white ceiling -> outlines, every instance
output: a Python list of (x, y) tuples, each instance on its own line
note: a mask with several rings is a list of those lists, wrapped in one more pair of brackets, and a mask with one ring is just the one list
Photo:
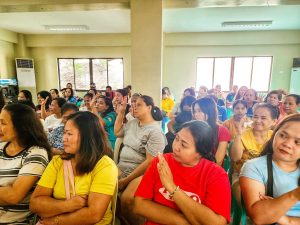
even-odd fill
[[(281, 5), (279, 6), (233, 7), (191, 8), (165, 8), (163, 18), (164, 32), (197, 32), (220, 31), (247, 30), (300, 30), (300, 5)], [(118, 9), (99, 10), (85, 11), (68, 11), (38, 12), (20, 12), (0, 13), (0, 28), (6, 29), (21, 33), (30, 34), (63, 33), (130, 33), (130, 9), (123, 9)], [(257, 21), (259, 20), (272, 20), (273, 24), (269, 27), (265, 28), (225, 28), (220, 25), (225, 21)], [(87, 25), (90, 29), (87, 31), (68, 31), (47, 31), (43, 25)]]

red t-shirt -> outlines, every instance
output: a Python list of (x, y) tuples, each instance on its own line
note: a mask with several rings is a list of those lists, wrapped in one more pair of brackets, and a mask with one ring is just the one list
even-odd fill
[[(185, 192), (189, 196), (200, 204), (204, 205), (212, 210), (216, 213), (226, 218), (229, 223), (230, 221), (231, 193), (229, 180), (227, 175), (223, 168), (220, 167), (216, 164), (206, 159), (202, 158), (196, 166), (192, 167), (185, 167), (175, 160), (172, 153), (163, 154), (173, 174), (174, 183), (179, 186), (181, 190)], [(172, 208), (179, 211), (179, 209), (173, 200), (169, 199), (169, 194), (162, 184), (160, 180), (157, 168), (158, 158), (155, 157), (145, 174), (135, 194), (135, 195), (143, 198), (152, 199), (153, 201), (165, 206)], [(146, 225), (158, 224), (147, 220)]]

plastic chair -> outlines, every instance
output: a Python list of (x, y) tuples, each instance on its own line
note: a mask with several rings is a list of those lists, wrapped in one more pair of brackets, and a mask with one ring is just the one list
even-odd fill
[(121, 150), (123, 146), (123, 137), (120, 138), (119, 136), (116, 140), (114, 150), (114, 161), (117, 165), (119, 161), (119, 155), (120, 157)]
[(244, 203), (242, 197), (241, 200), (241, 205), (240, 207), (233, 195), (232, 197), (232, 204), (231, 208), (232, 218), (232, 225), (246, 225), (247, 217), (245, 208)]

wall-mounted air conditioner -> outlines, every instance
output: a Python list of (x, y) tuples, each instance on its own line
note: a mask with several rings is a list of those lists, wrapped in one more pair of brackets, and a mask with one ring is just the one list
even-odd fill
[(16, 58), (15, 60), (16, 62), (16, 66), (17, 76), (19, 88), (26, 88), (30, 87), (31, 88), (36, 87), (35, 74), (34, 68), (34, 64), (33, 59), (20, 58)]

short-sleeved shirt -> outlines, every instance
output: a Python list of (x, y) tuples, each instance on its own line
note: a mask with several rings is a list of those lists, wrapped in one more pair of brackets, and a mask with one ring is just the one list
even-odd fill
[[(272, 161), (273, 175), (273, 197), (276, 198), (280, 196), (297, 188), (298, 186), (298, 181), (300, 174), (300, 168), (292, 172), (286, 172), (279, 168), (274, 161)], [(262, 156), (257, 158), (247, 161), (244, 165), (241, 170), (240, 177), (246, 177), (257, 181), (263, 184), (267, 187), (268, 174), (267, 167), (267, 156)], [(296, 217), (300, 217), (300, 201), (298, 201), (285, 215)]]
[(105, 124), (104, 128), (108, 135), (108, 140), (110, 141), (112, 148), (113, 149), (114, 149), (116, 138), (115, 134), (114, 133), (114, 126), (116, 118), (116, 114), (113, 110), (113, 112), (108, 113), (103, 119), (105, 123)]
[[(221, 142), (230, 142), (230, 134), (227, 128), (223, 126), (219, 125), (218, 128), (218, 142), (217, 144)], [(214, 152), (215, 155), (217, 150), (217, 145), (215, 145)]]
[[(103, 156), (98, 162), (92, 171), (84, 175), (77, 176), (76, 174), (74, 177), (75, 189), (76, 195), (87, 195), (92, 192), (104, 194), (113, 196), (117, 180), (117, 176), (118, 172), (115, 163), (107, 156)], [(38, 184), (39, 185), (53, 190), (53, 197), (56, 199), (66, 199), (65, 187), (64, 182), (64, 170), (63, 161), (60, 156), (54, 156), (53, 158), (47, 167)], [(111, 205), (110, 203), (105, 214), (101, 221), (98, 222), (97, 225), (107, 225), (111, 223), (112, 217)], [(69, 191), (72, 193), (72, 190)]]
[[(43, 148), (35, 146), (30, 147), (25, 149), (18, 154), (14, 156), (9, 156), (6, 152), (6, 148), (9, 143), (0, 143), (0, 186), (3, 187), (13, 185), (17, 178), (21, 176), (33, 176), (40, 177), (44, 171), (48, 163), (48, 156), (47, 151)], [(26, 195), (25, 197), (19, 204), (6, 206), (0, 205), (0, 224), (28, 224), (29, 220), (32, 215), (29, 209), (29, 200), (31, 195), (34, 188), (34, 186)]]
[[(206, 206), (216, 213), (226, 218), (228, 222), (230, 221), (231, 193), (229, 180), (225, 171), (216, 164), (208, 160), (201, 158), (198, 164), (193, 167), (187, 167), (183, 166), (174, 158), (172, 153), (164, 154), (164, 156), (172, 173), (175, 185), (179, 186), (181, 190), (198, 203)], [(170, 194), (163, 186), (160, 180), (157, 168), (158, 159), (157, 157), (153, 159), (151, 164), (144, 175), (135, 195), (143, 198), (150, 199), (155, 202), (179, 211), (180, 210), (174, 201), (170, 198)], [(159, 224), (147, 220), (146, 225), (150, 225)]]
[(146, 157), (146, 152), (155, 157), (158, 153), (162, 153), (167, 143), (165, 136), (162, 131), (159, 124), (155, 122), (145, 125), (140, 125), (138, 119), (134, 119), (124, 124), (124, 136), (123, 143), (124, 147), (122, 149), (118, 166), (119, 169), (123, 172), (124, 176), (128, 176), (135, 168), (145, 161)]
[(55, 114), (53, 114), (51, 115), (47, 117), (46, 117), (45, 121), (45, 125), (49, 131), (50, 130), (51, 130), (61, 125), (62, 119), (60, 118), (56, 118)]
[(271, 138), (273, 131), (271, 130), (268, 131), (267, 137), (265, 141), (265, 143), (259, 144), (256, 140), (253, 133), (253, 129), (251, 128), (249, 128), (242, 134), (241, 139), (242, 144), (243, 152), (241, 159), (233, 164), (234, 170), (239, 173), (242, 166), (246, 161), (254, 158), (259, 157), (263, 149), (264, 144)]

